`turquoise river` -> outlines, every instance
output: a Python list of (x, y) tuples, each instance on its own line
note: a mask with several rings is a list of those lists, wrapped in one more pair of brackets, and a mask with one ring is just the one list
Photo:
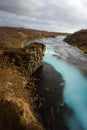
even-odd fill
[(56, 38), (50, 38), (46, 39), (36, 40), (36, 42), (40, 42), (45, 44), (46, 46), (46, 52), (44, 58), (44, 62), (45, 62), (53, 66), (55, 70), (61, 74), (64, 81), (65, 81), (63, 93), (63, 100), (66, 105), (71, 109), (73, 114), (70, 116), (67, 115), (65, 121), (66, 119), (66, 123), (69, 129), (70, 130), (87, 130), (87, 77), (86, 79), (87, 73), (87, 55), (82, 52), (82, 51), (75, 47), (71, 46), (68, 44), (64, 42), (63, 43), (64, 36), (60, 36)]

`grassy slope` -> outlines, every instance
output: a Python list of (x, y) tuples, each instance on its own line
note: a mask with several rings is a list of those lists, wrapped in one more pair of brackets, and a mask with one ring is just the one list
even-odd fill
[(35, 39), (47, 37), (56, 37), (58, 35), (65, 35), (65, 33), (57, 33), (42, 31), (29, 29), (21, 28), (6, 27), (0, 27), (0, 47), (2, 50), (2, 47), (6, 48), (10, 47), (8, 48), (17, 48), (22, 46), (24, 41)]
[(76, 32), (73, 34), (68, 36), (63, 40), (66, 42), (70, 43), (72, 45), (76, 46), (82, 50), (86, 53), (87, 53), (87, 29), (83, 30), (81, 30), (77, 32)]
[[(42, 61), (39, 57), (39, 54), (38, 54), (38, 58), (36, 55), (36, 53), (38, 53), (42, 54), (41, 55), (42, 58), (44, 52), (42, 51), (43, 45), (39, 44), (38, 43), (38, 48), (36, 45), (32, 45), (29, 47), (24, 48), (20, 48), (23, 41), (29, 39), (29, 33), (32, 35), (31, 31), (23, 29), (13, 28), (6, 28), (2, 27), (4, 28), (0, 28), (0, 130), (6, 130), (4, 129), (11, 130), (43, 130), (43, 128), (39, 122), (37, 116), (34, 111), (34, 106), (35, 108), (34, 101), (35, 103), (38, 99), (38, 97), (36, 94), (36, 89), (35, 85), (36, 79), (31, 76), (30, 77), (28, 72), (27, 74), (27, 69), (31, 69), (33, 68), (28, 68), (27, 64), (29, 63), (29, 57), (33, 57), (32, 60), (35, 59), (36, 60), (37, 57), (37, 59), (40, 64), (39, 63), (36, 63), (34, 69), (41, 65)], [(32, 52), (32, 49), (34, 49), (33, 52), (34, 52), (33, 54), (31, 54)], [(26, 49), (28, 49), (29, 53), (28, 53)], [(33, 66), (34, 66), (34, 62), (32, 61), (33, 62)], [(34, 55), (34, 54), (35, 53), (35, 56)], [(23, 59), (24, 57), (24, 61)]]
[(30, 94), (30, 90), (25, 89), (27, 83), (27, 79), (26, 81), (25, 77), (21, 76), (19, 72), (15, 69), (10, 67), (3, 67), (5, 68), (0, 68), (0, 130), (43, 130), (43, 129), (40, 123), (38, 122), (36, 117), (33, 111), (32, 99)]

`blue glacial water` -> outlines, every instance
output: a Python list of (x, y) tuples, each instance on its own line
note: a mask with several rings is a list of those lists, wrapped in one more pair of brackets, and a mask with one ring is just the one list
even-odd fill
[(67, 64), (67, 62), (63, 60), (57, 58), (54, 50), (54, 47), (51, 46), (51, 47), (47, 45), (45, 57), (44, 55), (44, 62), (46, 62), (50, 64), (54, 67), (57, 72), (61, 73), (62, 76), (65, 81), (65, 83), (63, 95), (64, 102), (72, 109), (73, 113), (74, 114), (70, 117), (67, 117), (67, 121), (69, 129), (72, 130), (87, 130), (87, 80), (80, 72), (80, 71), (71, 65)]
[[(55, 69), (57, 71), (60, 73), (61, 73), (62, 76), (65, 81), (65, 83), (63, 95), (64, 102), (71, 108), (75, 115), (70, 120), (68, 117), (69, 127), (72, 130), (80, 130), (81, 124), (82, 126), (85, 130), (87, 130), (87, 81), (81, 74), (77, 69), (60, 60), (59, 60), (48, 51), (45, 55), (44, 60), (46, 62), (52, 65)], [(80, 123), (77, 123), (78, 122)]]
[(82, 51), (75, 47), (73, 47), (68, 44), (63, 42), (63, 38), (65, 37), (57, 37), (59, 38), (51, 39), (43, 39), (38, 41), (41, 42), (45, 44), (46, 46), (46, 52), (44, 58), (44, 62), (51, 64), (55, 69), (55, 70), (61, 74), (63, 79), (65, 80), (65, 84), (63, 94), (63, 99), (65, 104), (71, 109), (73, 114), (70, 116), (67, 115), (65, 120), (68, 126), (69, 130), (87, 130), (87, 80), (84, 75), (80, 72), (82, 71), (86, 71), (87, 73), (87, 55), (85, 55)]

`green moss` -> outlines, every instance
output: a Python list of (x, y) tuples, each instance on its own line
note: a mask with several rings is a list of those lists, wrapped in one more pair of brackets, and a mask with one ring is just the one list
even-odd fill
[(36, 51), (32, 51), (26, 50), (26, 53), (31, 55), (36, 53), (34, 52)]

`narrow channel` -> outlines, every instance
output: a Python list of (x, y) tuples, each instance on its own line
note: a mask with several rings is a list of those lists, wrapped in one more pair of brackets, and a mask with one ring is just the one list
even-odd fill
[[(66, 123), (69, 130), (87, 130), (87, 77), (87, 55), (76, 47), (73, 47), (63, 41), (64, 37), (62, 36), (59, 37), (55, 38), (37, 40), (36, 42), (40, 42), (46, 45), (46, 52), (44, 58), (44, 62), (50, 64), (53, 68), (48, 71), (53, 72), (51, 71), (54, 68), (57, 73), (60, 73), (64, 82), (64, 88), (62, 88), (62, 98), (63, 100), (62, 105), (63, 108), (65, 103), (71, 112), (62, 113), (64, 114), (63, 119), (65, 119), (65, 123)], [(57, 76), (56, 75), (55, 73), (52, 73), (52, 75), (50, 80), (53, 82), (53, 77)], [(57, 130), (56, 125), (56, 127), (51, 129), (51, 128), (48, 130)], [(65, 127), (60, 130), (64, 130), (66, 129)], [(56, 82), (55, 77), (54, 79), (54, 83)], [(52, 109), (52, 113), (54, 113)], [(57, 111), (56, 107), (55, 110)], [(51, 93), (49, 94), (54, 94), (52, 93)], [(28, 44), (27, 42), (26, 45)], [(48, 81), (47, 79), (46, 82)], [(51, 86), (51, 81), (50, 84)], [(57, 101), (57, 96), (56, 99)], [(46, 76), (46, 73), (45, 74)], [(58, 85), (59, 87), (59, 84)], [(49, 91), (49, 88), (48, 89)], [(52, 99), (52, 96), (51, 97)], [(49, 121), (48, 122), (49, 124)]]

